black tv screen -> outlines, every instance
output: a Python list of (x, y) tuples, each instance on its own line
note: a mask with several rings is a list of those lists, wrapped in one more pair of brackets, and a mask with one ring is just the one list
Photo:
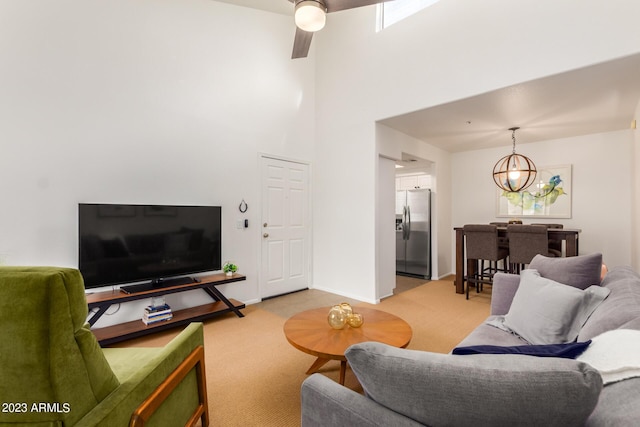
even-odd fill
[(153, 283), (160, 283), (166, 278), (178, 277), (196, 273), (221, 269), (221, 206), (124, 205), (120, 204), (79, 204), (79, 269), (83, 276), (86, 288), (90, 288), (149, 280)]

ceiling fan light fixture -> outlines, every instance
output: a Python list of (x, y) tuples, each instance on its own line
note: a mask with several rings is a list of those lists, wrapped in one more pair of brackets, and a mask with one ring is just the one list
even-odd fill
[(320, 30), (325, 26), (326, 20), (326, 8), (323, 3), (317, 0), (303, 0), (296, 3), (295, 10), (295, 22), (298, 28), (308, 32), (315, 32)]

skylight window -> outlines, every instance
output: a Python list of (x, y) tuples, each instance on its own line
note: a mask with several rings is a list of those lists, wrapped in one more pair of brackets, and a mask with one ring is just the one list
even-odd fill
[(378, 11), (378, 31), (388, 27), (402, 20), (435, 3), (440, 0), (395, 0), (379, 4)]

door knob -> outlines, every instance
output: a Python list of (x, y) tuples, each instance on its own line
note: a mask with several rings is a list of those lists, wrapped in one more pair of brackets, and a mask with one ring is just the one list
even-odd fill
[(263, 236), (264, 238), (268, 238), (269, 236), (269, 234), (268, 233), (264, 233)]

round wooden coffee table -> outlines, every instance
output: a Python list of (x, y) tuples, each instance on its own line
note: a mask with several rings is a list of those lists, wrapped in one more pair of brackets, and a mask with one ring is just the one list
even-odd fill
[(331, 307), (323, 307), (298, 313), (287, 320), (284, 325), (284, 333), (289, 343), (299, 350), (317, 357), (317, 359), (311, 366), (306, 373), (311, 375), (330, 360), (337, 360), (341, 362), (339, 383), (344, 385), (347, 362), (345, 352), (348, 347), (354, 344), (369, 341), (376, 341), (404, 349), (409, 343), (412, 337), (412, 330), (409, 324), (395, 315), (378, 310), (361, 307), (354, 307), (354, 312), (361, 313), (364, 318), (364, 324), (358, 328), (353, 328), (347, 325), (344, 329), (338, 330), (331, 328), (327, 320), (328, 313)]

